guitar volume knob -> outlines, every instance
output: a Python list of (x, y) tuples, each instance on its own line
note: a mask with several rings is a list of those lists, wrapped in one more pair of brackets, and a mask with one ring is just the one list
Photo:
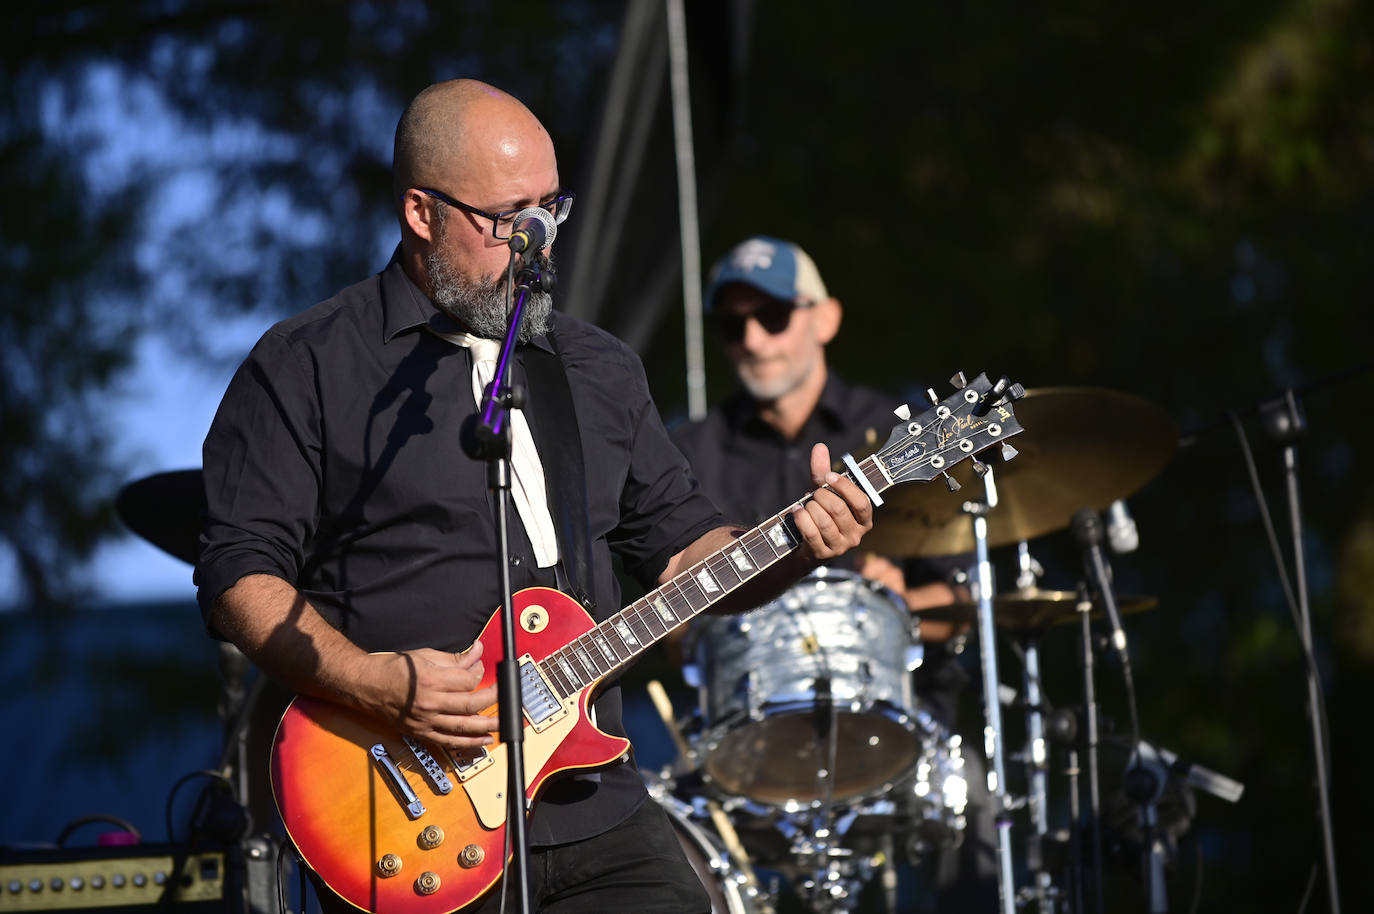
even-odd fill
[(431, 871), (426, 871), (419, 876), (415, 882), (415, 889), (418, 894), (423, 895), (431, 895), (438, 891), (441, 883), (440, 877), (435, 873)]
[(383, 878), (388, 878), (396, 875), (402, 870), (402, 861), (400, 857), (393, 853), (387, 853), (380, 858), (376, 864), (379, 875)]
[(458, 856), (458, 861), (461, 866), (468, 869), (478, 866), (484, 860), (485, 854), (484, 850), (479, 846), (475, 844), (468, 844)]
[(418, 838), (418, 844), (422, 849), (431, 850), (438, 847), (443, 843), (445, 836), (443, 829), (437, 825), (430, 825), (421, 832)]

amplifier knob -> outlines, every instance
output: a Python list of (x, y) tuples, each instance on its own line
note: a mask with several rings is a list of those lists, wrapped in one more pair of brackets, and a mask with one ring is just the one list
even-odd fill
[(431, 895), (438, 891), (441, 881), (439, 876), (430, 870), (422, 873), (415, 883), (415, 889), (418, 894), (423, 895)]
[(465, 868), (472, 868), (478, 866), (484, 859), (485, 854), (483, 849), (479, 846), (475, 844), (469, 844), (463, 850), (458, 857), (458, 861), (461, 866)]
[(402, 860), (397, 854), (389, 853), (382, 856), (377, 863), (377, 867), (380, 877), (387, 878), (397, 875), (402, 870)]

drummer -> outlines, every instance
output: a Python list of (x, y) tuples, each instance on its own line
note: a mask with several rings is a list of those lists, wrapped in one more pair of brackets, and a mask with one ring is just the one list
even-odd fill
[[(677, 427), (672, 435), (695, 471), (705, 493), (735, 521), (758, 524), (809, 489), (808, 453), (811, 441), (826, 442), (834, 459), (847, 452), (862, 458), (884, 443), (896, 420), (892, 412), (900, 400), (845, 381), (827, 367), (825, 347), (839, 332), (843, 311), (840, 301), (829, 293), (814, 262), (797, 244), (771, 237), (754, 236), (736, 245), (712, 268), (704, 303), (715, 332), (737, 372), (741, 387), (711, 410), (704, 419)], [(904, 560), (900, 566), (889, 557), (855, 551), (837, 562), (900, 593), (913, 611), (952, 603), (968, 595), (955, 593), (955, 577), (968, 562), (967, 557)], [(939, 861), (941, 909), (954, 910), (956, 904), (975, 904), (968, 910), (990, 910), (996, 902), (996, 840), (987, 811), (976, 806), (981, 790), (970, 795), (969, 827), (965, 839), (967, 864), (952, 859)], [(963, 632), (951, 623), (921, 620), (919, 628), (926, 658), (916, 677), (916, 694), (944, 725), (954, 731), (956, 695), (971, 680), (949, 647), (960, 644)], [(973, 862), (987, 858), (986, 867)]]

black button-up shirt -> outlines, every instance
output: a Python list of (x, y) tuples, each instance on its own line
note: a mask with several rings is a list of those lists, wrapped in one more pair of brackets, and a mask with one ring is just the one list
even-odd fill
[[(246, 574), (267, 573), (295, 584), (325, 619), (365, 650), (467, 649), (500, 603), (495, 521), (484, 465), (467, 458), (458, 441), (464, 420), (475, 411), (469, 351), (425, 331), (425, 325), (452, 330), (452, 322), (408, 279), (395, 258), (385, 271), (270, 329), (258, 342), (229, 385), (203, 448), (207, 511), (197, 580), (201, 611), (207, 614), (220, 594)], [(555, 311), (551, 323), (575, 408), (586, 474), (595, 618), (606, 618), (621, 607), (610, 550), (644, 583), (657, 579), (670, 557), (722, 521), (666, 434), (649, 392), (640, 361), (621, 341), (588, 324)], [(633, 766), (619, 765), (589, 779), (550, 784), (529, 823), (532, 842), (558, 843), (598, 833), (630, 813), (645, 793)], [(550, 569), (538, 569), (516, 511), (511, 510), (512, 589), (555, 584)], [(622, 736), (619, 686), (612, 683), (594, 705), (599, 727)], [(549, 466), (568, 443), (544, 439), (533, 429), (543, 464)], [(540, 396), (523, 377), (523, 358), (518, 352), (512, 368), (531, 400)], [(551, 342), (541, 337), (529, 344), (548, 350)]]

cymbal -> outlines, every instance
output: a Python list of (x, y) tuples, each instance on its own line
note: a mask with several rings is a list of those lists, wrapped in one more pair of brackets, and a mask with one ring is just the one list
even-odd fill
[[(1009, 442), (1020, 453), (1010, 462), (1001, 461), (994, 448), (979, 457), (991, 466), (999, 504), (987, 514), (989, 547), (1011, 544), (1067, 528), (1074, 513), (1085, 507), (1103, 511), (1111, 502), (1132, 495), (1163, 470), (1175, 450), (1177, 434), (1173, 422), (1161, 408), (1137, 396), (1111, 390), (1081, 387), (1034, 388), (1012, 405), (1023, 432)], [(968, 553), (975, 548), (971, 518), (961, 510), (965, 501), (983, 499), (985, 487), (966, 459), (950, 473), (965, 487), (959, 492), (949, 492), (941, 480), (893, 487), (883, 494), (887, 502), (875, 511), (874, 527), (863, 540), (863, 549), (895, 556), (920, 556)]]
[[(1024, 632), (1042, 629), (1050, 625), (1071, 622), (1078, 618), (1078, 595), (1076, 591), (1031, 588), (997, 595), (993, 598), (994, 621), (996, 625), (1007, 630)], [(962, 602), (915, 611), (921, 620), (976, 624), (978, 607), (976, 603)], [(1123, 615), (1144, 611), (1155, 607), (1158, 603), (1157, 598), (1131, 594), (1115, 594), (1117, 605)], [(1101, 617), (1104, 610), (1095, 600), (1092, 612), (1093, 619)]]
[(129, 529), (172, 556), (194, 565), (199, 559), (201, 518), (205, 502), (200, 468), (159, 473), (127, 484), (119, 491), (115, 505), (118, 516)]

